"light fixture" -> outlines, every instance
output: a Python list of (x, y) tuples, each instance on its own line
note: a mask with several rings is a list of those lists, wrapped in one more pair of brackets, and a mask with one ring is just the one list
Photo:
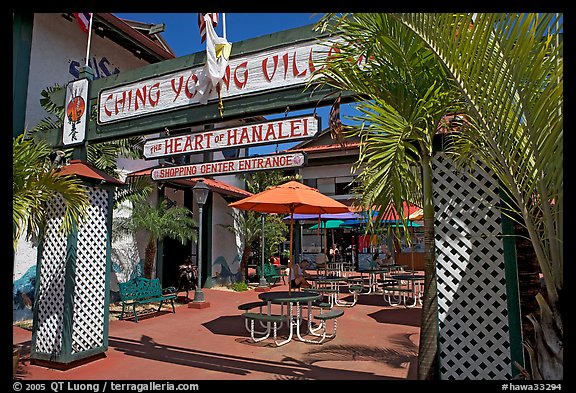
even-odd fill
[(201, 287), (202, 273), (202, 222), (203, 206), (206, 202), (209, 194), (209, 188), (203, 181), (198, 180), (193, 188), (193, 193), (198, 206), (199, 212), (198, 225), (199, 223), (198, 240), (197, 271), (198, 279), (192, 304), (198, 304), (205, 303), (204, 294)]
[(193, 192), (195, 196), (195, 198), (200, 208), (206, 203), (209, 193), (209, 189), (208, 187), (203, 181), (199, 180), (199, 182), (198, 180), (193, 188)]

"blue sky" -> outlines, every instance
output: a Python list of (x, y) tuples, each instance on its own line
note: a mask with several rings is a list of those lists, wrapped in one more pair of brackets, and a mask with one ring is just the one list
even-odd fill
[[(225, 13), (226, 39), (233, 44), (236, 42), (302, 26), (315, 24), (324, 14), (302, 13)], [(200, 37), (196, 13), (115, 13), (114, 15), (120, 18), (148, 23), (165, 23), (165, 31), (161, 34), (178, 57), (205, 51), (205, 43), (200, 43)], [(276, 149), (276, 145), (268, 145), (249, 149), (251, 154), (264, 154), (273, 153)], [(328, 124), (329, 107), (317, 108), (317, 113), (321, 117), (323, 128)], [(345, 123), (344, 116), (352, 114), (352, 109), (347, 105), (342, 105), (342, 119)], [(216, 31), (218, 35), (223, 36), (223, 19), (221, 13), (220, 18)], [(289, 116), (313, 113), (313, 108), (307, 110), (290, 112)], [(296, 143), (281, 144), (277, 147), (280, 151), (290, 147)], [(276, 116), (267, 116), (267, 118), (284, 117), (283, 113)]]

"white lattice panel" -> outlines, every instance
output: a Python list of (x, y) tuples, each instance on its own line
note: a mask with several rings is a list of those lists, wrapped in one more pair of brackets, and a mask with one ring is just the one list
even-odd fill
[(72, 337), (72, 354), (103, 346), (104, 335), (105, 297), (107, 227), (108, 191), (97, 188), (89, 188), (90, 207), (88, 211), (88, 217), (79, 226), (78, 231), (74, 295), (74, 307)]
[(442, 379), (465, 379), (484, 380), (511, 379), (511, 361), (503, 244), (501, 236), (501, 214), (498, 208), (498, 182), (486, 166), (478, 165), (473, 174), (458, 173), (443, 153), (435, 155), (433, 163), (433, 183), (435, 210), (435, 234), (438, 294), (440, 375)]
[(59, 229), (62, 222), (65, 210), (65, 203), (61, 198), (48, 205), (46, 210), (47, 222), (40, 262), (40, 272), (38, 292), (36, 296), (37, 318), (37, 324), (35, 346), (36, 352), (60, 355), (62, 348), (62, 324), (64, 301), (66, 252), (67, 239)]

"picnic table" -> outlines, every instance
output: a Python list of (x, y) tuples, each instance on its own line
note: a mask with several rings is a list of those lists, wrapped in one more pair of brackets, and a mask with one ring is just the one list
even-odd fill
[[(406, 307), (411, 308), (416, 306), (417, 304), (422, 305), (422, 303), (419, 283), (425, 280), (425, 275), (409, 274), (395, 274), (390, 276), (391, 278), (398, 281), (398, 286), (396, 287), (385, 288), (385, 293), (388, 292), (388, 299), (385, 295), (385, 300), (389, 302), (390, 305), (397, 306), (402, 304)], [(396, 291), (398, 294), (398, 301), (391, 301), (390, 293), (393, 295)], [(407, 293), (411, 294), (412, 303), (408, 305)]]
[(378, 275), (384, 275), (390, 271), (386, 268), (382, 268), (380, 269), (362, 269), (358, 270), (361, 275), (362, 280), (364, 273), (368, 274), (368, 280), (367, 291), (360, 292), (360, 294), (383, 293), (378, 290)]
[[(303, 342), (317, 344), (321, 343), (327, 338), (333, 338), (336, 334), (336, 319), (343, 314), (343, 310), (334, 309), (326, 312), (320, 311), (320, 314), (313, 315), (313, 303), (323, 297), (320, 293), (312, 291), (273, 291), (258, 294), (259, 298), (267, 303), (267, 313), (247, 313), (243, 314), (244, 317), (251, 320), (251, 333), (253, 341), (260, 341), (268, 337), (273, 331), (274, 341), (277, 346), (285, 345), (293, 339), (297, 339)], [(303, 314), (302, 309), (304, 305), (307, 306), (307, 314), (308, 320), (307, 329), (307, 333), (316, 337), (315, 339), (309, 339), (302, 336), (301, 325), (303, 322)], [(283, 340), (278, 340), (277, 335), (278, 325), (287, 321), (289, 329), (289, 333), (287, 338)], [(255, 337), (254, 326), (255, 321), (267, 322), (267, 329), (261, 337)], [(334, 324), (332, 333), (328, 333), (326, 327), (326, 321), (333, 320)], [(281, 310), (280, 314), (272, 314), (272, 305), (281, 305)], [(315, 328), (312, 324), (313, 319), (320, 321), (320, 325)]]
[[(355, 305), (357, 301), (357, 295), (362, 290), (362, 286), (350, 285), (348, 278), (341, 276), (319, 276), (312, 279), (311, 280), (313, 284), (313, 290), (318, 292), (328, 297), (331, 307), (336, 306), (351, 307)], [(354, 300), (350, 302), (345, 301), (340, 298), (341, 293), (340, 288), (341, 286), (345, 286), (347, 291), (354, 295)]]

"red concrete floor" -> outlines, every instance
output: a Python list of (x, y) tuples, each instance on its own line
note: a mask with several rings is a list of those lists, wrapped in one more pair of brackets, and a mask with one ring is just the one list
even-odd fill
[[(274, 347), (272, 339), (253, 344), (237, 306), (243, 303), (258, 300), (258, 291), (234, 292), (216, 289), (204, 289), (205, 298), (210, 304), (210, 308), (192, 309), (181, 303), (173, 314), (167, 310), (147, 317), (141, 317), (138, 323), (128, 320), (112, 320), (109, 325), (109, 346), (104, 357), (64, 371), (42, 365), (32, 364), (29, 357), (32, 332), (18, 327), (13, 327), (13, 342), (23, 346), (21, 362), (16, 375), (17, 380), (414, 380), (416, 376), (421, 307), (409, 309), (387, 306), (381, 295), (361, 295), (356, 306), (344, 308), (345, 315), (338, 319), (337, 336), (319, 345), (293, 341), (281, 347)], [(270, 290), (287, 290), (287, 285), (277, 285)]]

